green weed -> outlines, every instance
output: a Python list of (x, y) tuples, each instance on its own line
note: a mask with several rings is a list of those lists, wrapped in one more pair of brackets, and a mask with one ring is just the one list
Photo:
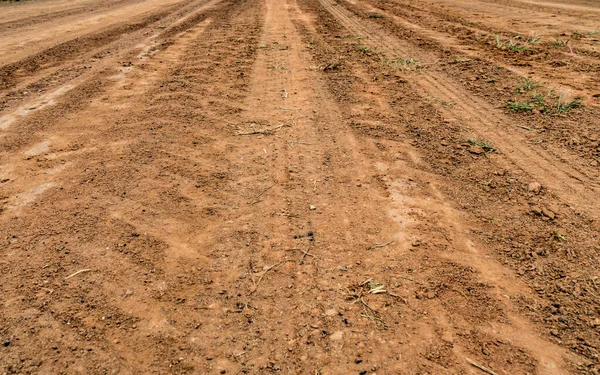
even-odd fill
[(504, 50), (508, 50), (512, 52), (529, 51), (531, 51), (531, 48), (529, 48), (525, 45), (521, 45), (515, 42), (511, 39), (507, 41), (502, 41), (499, 35), (495, 33), (495, 39), (497, 48)]
[(538, 85), (535, 81), (528, 79), (524, 79), (521, 84), (516, 87), (516, 92), (521, 93), (525, 92), (526, 91), (530, 91), (539, 87), (539, 83)]
[(559, 113), (566, 113), (571, 111), (572, 109), (581, 107), (583, 104), (582, 100), (579, 96), (573, 100), (568, 102), (562, 102), (559, 98), (559, 100), (556, 106), (556, 111)]
[(520, 102), (515, 99), (507, 104), (508, 109), (515, 112), (525, 112), (530, 111), (534, 109), (534, 106), (530, 103), (526, 101), (524, 102)]
[(364, 54), (370, 54), (371, 52), (368, 48), (364, 46), (360, 46), (358, 50), (360, 50), (358, 51)]

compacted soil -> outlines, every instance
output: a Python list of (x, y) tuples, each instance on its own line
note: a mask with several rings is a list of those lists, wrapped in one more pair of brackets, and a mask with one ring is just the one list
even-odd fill
[(582, 0), (33, 0), (0, 3), (0, 374), (600, 374), (600, 5)]

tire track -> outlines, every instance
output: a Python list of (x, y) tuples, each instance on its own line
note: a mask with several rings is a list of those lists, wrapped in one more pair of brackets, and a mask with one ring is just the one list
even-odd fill
[[(75, 59), (70, 55), (64, 56), (65, 61), (60, 62), (57, 68), (41, 68), (39, 72), (19, 83), (16, 87), (0, 96), (0, 101), (4, 100), (4, 113), (0, 118), (0, 128), (6, 128), (17, 120), (42, 109), (51, 101), (55, 103), (59, 97), (76, 87), (103, 76), (109, 71), (120, 66), (127, 61), (135, 61), (140, 59), (141, 55), (151, 50), (157, 51), (166, 47), (170, 39), (194, 26), (206, 18), (206, 11), (219, 2), (215, 0), (193, 0), (182, 8), (177, 9), (153, 23), (148, 24), (134, 32), (117, 35), (115, 40), (98, 48), (91, 49)], [(21, 93), (26, 91), (27, 95)]]
[[(481, 100), (467, 93), (451, 80), (442, 74), (431, 69), (416, 73), (411, 78), (410, 82), (423, 97), (432, 96), (455, 104), (453, 108), (440, 108), (440, 111), (453, 121), (460, 121), (471, 128), (479, 136), (490, 140), (514, 166), (519, 167), (533, 177), (559, 194), (565, 202), (575, 204), (597, 214), (598, 208), (592, 204), (597, 193), (598, 184), (583, 173), (555, 159), (540, 149), (530, 147), (526, 145), (526, 139), (515, 132), (506, 130), (519, 126), (510, 119), (497, 110)], [(397, 40), (363, 19), (358, 22), (346, 9), (330, 0), (321, 0), (321, 4), (345, 27), (353, 33), (364, 36), (367, 43), (390, 59), (406, 56), (414, 57), (422, 61), (432, 61), (432, 57), (419, 49)]]
[(118, 0), (116, 1), (104, 1), (100, 3), (85, 4), (76, 8), (68, 9), (60, 11), (41, 14), (40, 15), (0, 22), (0, 32), (5, 30), (22, 28), (32, 24), (39, 24), (58, 18), (74, 16), (86, 13), (100, 11), (117, 7), (125, 4), (130, 5), (130, 4), (140, 2), (146, 0)]

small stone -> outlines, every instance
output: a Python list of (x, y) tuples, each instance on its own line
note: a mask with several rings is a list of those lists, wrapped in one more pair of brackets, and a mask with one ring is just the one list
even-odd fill
[(316, 210), (316, 206), (312, 205), (310, 205), (310, 210)]
[(541, 184), (540, 184), (536, 182), (531, 182), (528, 187), (528, 190), (533, 193), (538, 194), (540, 193), (542, 187)]
[(531, 212), (532, 212), (537, 215), (542, 215), (542, 209), (538, 206), (534, 206), (531, 208)]
[(468, 151), (473, 154), (479, 155), (484, 153), (484, 151), (482, 147), (481, 146), (471, 145), (470, 147), (469, 145)]
[(328, 316), (332, 317), (333, 316), (337, 315), (339, 313), (334, 309), (327, 309), (329, 310), (325, 311), (325, 315)]
[(550, 210), (546, 208), (542, 208), (541, 212), (543, 215), (551, 220), (553, 220), (555, 217), (555, 213)]
[(560, 228), (555, 231), (555, 232), (558, 236), (565, 237), (567, 236), (567, 233), (565, 229), (561, 228)]
[(342, 331), (337, 331), (335, 332), (329, 336), (330, 340), (335, 341), (339, 341), (343, 339), (344, 332)]

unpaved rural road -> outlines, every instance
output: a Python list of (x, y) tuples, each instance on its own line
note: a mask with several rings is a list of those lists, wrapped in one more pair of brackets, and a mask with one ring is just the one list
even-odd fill
[(600, 6), (585, 0), (36, 0), (0, 3), (0, 374), (600, 374)]

